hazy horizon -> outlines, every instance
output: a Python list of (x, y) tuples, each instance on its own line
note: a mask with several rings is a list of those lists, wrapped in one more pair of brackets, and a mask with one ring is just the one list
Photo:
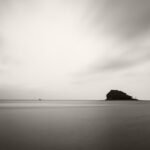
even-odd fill
[(149, 77), (150, 73), (149, 69), (150, 65), (150, 44), (149, 40), (150, 36), (150, 1), (144, 0), (56, 0), (0, 0), (0, 99), (53, 99), (100, 100), (104, 100), (107, 93), (112, 89), (116, 89), (121, 90), (138, 99), (146, 100), (150, 100), (150, 79)]

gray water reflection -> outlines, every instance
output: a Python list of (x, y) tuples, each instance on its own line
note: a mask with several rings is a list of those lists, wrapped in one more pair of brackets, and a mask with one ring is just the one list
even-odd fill
[(69, 150), (133, 150), (150, 149), (150, 143), (149, 141), (150, 137), (150, 103), (134, 103), (130, 104), (118, 103), (114, 104), (108, 103), (104, 105), (96, 107), (94, 106), (82, 107), (78, 106), (74, 107), (41, 107), (10, 107), (0, 108), (0, 149), (3, 150)]

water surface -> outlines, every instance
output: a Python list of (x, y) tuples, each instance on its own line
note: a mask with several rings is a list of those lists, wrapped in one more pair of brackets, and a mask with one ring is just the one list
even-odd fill
[(150, 149), (150, 102), (143, 101), (135, 102), (124, 102), (116, 101), (112, 102), (98, 101), (29, 101), (0, 101), (0, 150), (139, 150), (144, 149), (142, 150)]

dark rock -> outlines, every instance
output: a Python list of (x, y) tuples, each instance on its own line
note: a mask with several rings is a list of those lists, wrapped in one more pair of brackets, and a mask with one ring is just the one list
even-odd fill
[(134, 101), (138, 99), (134, 99), (132, 96), (128, 95), (125, 93), (121, 91), (117, 90), (111, 90), (106, 96), (106, 100), (110, 101), (113, 100), (134, 100)]

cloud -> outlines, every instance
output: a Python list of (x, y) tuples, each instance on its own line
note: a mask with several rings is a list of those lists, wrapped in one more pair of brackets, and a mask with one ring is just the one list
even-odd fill
[[(114, 40), (114, 46), (110, 47), (110, 49), (104, 48), (99, 50), (106, 54), (106, 60), (104, 55), (103, 63), (101, 60), (96, 60), (95, 64), (92, 65), (91, 72), (97, 72), (114, 71), (118, 71), (130, 68), (141, 64), (150, 60), (150, 54), (149, 50), (150, 46), (149, 44), (145, 44), (145, 40), (147, 40), (150, 36), (149, 32), (150, 30), (150, 1), (146, 0), (95, 0), (90, 3), (91, 5), (89, 11), (89, 17), (91, 21), (92, 26), (90, 26), (93, 31), (100, 37), (102, 37), (102, 33), (106, 35)], [(113, 54), (108, 58), (107, 60), (107, 55)], [(117, 55), (112, 55), (115, 53)], [(101, 59), (101, 56), (98, 58)], [(109, 41), (108, 44), (109, 46)]]
[(148, 30), (149, 30), (150, 24), (150, 1), (146, 0), (110, 0), (102, 1), (96, 0), (91, 3), (93, 3), (93, 7), (91, 7), (91, 11), (95, 11), (95, 15), (93, 16), (93, 20), (97, 28), (103, 24), (105, 25), (105, 30), (108, 30), (106, 31), (111, 32), (123, 38), (131, 38), (136, 37), (144, 33)]
[(149, 52), (150, 46), (146, 47), (144, 47), (136, 46), (136, 47), (129, 49), (123, 52), (119, 55), (115, 57), (110, 58), (108, 61), (101, 65), (99, 64), (101, 63), (97, 63), (97, 66), (96, 64), (94, 68), (93, 66), (93, 72), (94, 70), (97, 71), (118, 71), (126, 69), (143, 64), (150, 61), (150, 50)]

